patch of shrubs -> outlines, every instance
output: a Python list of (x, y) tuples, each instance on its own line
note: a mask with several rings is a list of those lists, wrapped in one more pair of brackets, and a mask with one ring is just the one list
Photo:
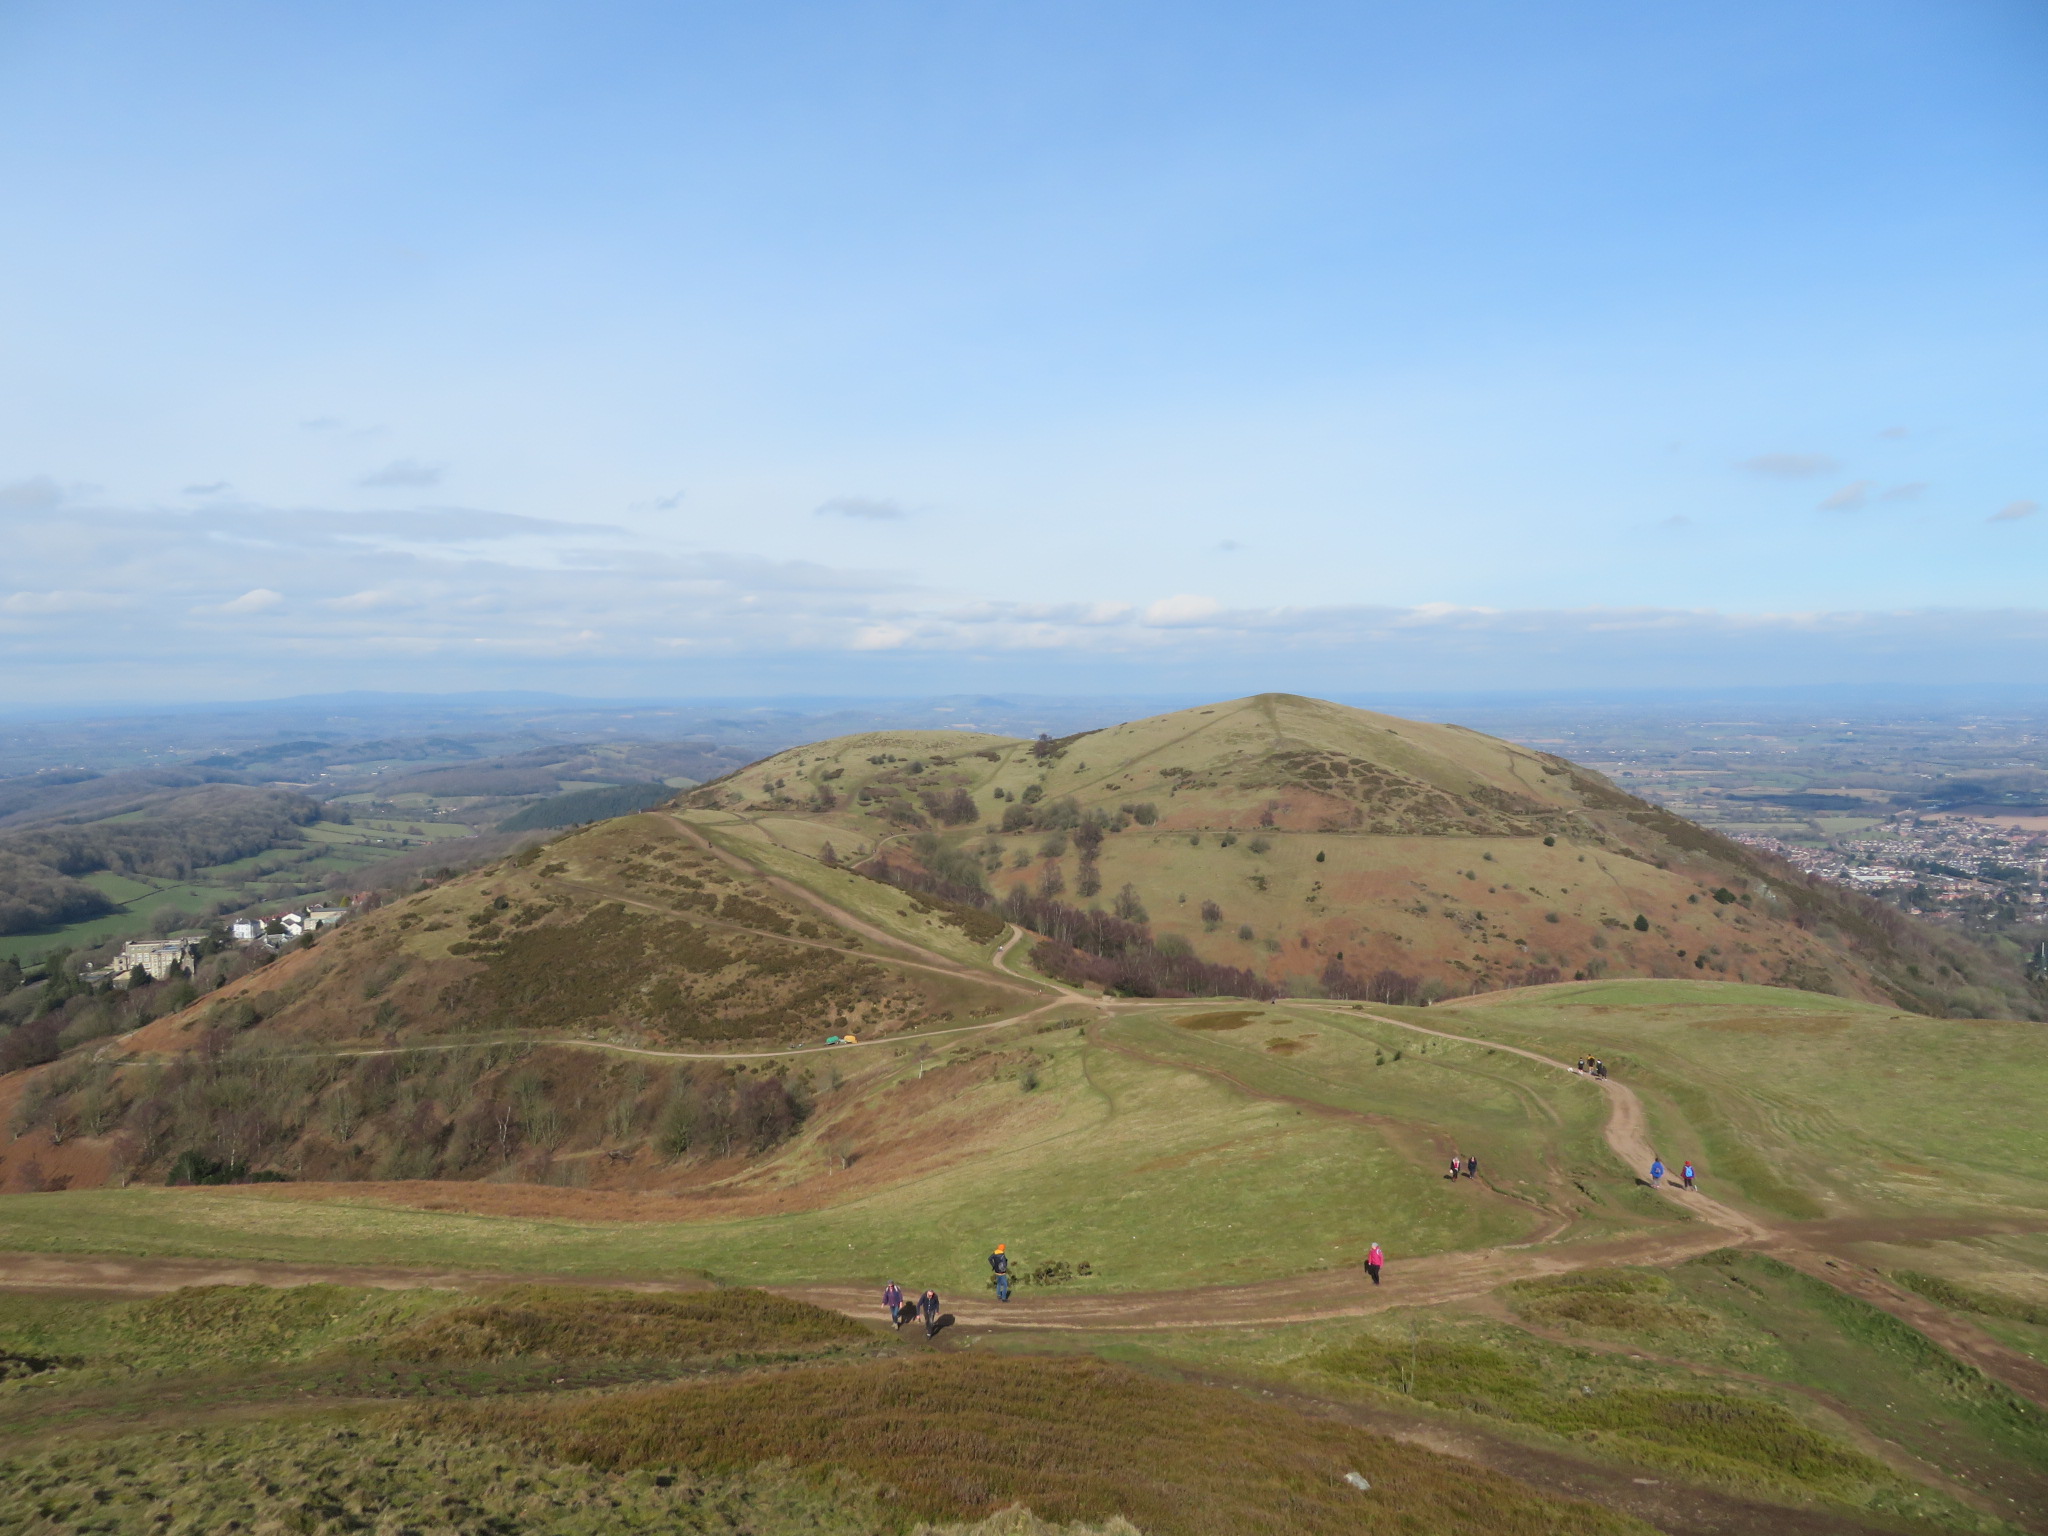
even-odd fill
[(215, 1185), (291, 1182), (287, 1175), (271, 1170), (250, 1171), (246, 1163), (236, 1159), (217, 1159), (195, 1150), (187, 1150), (174, 1159), (170, 1166), (165, 1182), (170, 1186)]

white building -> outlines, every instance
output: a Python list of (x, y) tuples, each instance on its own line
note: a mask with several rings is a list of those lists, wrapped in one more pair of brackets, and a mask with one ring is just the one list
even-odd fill
[(254, 918), (236, 919), (231, 926), (231, 934), (234, 940), (241, 942), (255, 941), (261, 937), (264, 925), (263, 920)]

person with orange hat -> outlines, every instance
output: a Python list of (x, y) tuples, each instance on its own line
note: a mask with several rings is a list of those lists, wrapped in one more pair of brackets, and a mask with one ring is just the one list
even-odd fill
[(993, 1272), (995, 1286), (999, 1302), (1006, 1303), (1009, 1298), (1011, 1281), (1005, 1243), (998, 1243), (989, 1257), (989, 1263)]

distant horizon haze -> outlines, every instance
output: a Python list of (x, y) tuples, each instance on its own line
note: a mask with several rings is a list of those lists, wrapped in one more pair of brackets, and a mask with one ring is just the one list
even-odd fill
[(212, 699), (346, 688), (539, 688), (586, 694), (928, 694), (974, 688), (1157, 693), (2023, 683), (2048, 673), (2048, 286), (2048, 9), (2018, 0), (1743, 0), (1701, 11), (1572, 0), (1534, 10), (1500, 1), (1053, 6), (1023, 12), (905, 0), (750, 5), (362, 4), (338, 10), (27, 0), (0, 13), (0, 170), (21, 210), (0, 255), (0, 704)]

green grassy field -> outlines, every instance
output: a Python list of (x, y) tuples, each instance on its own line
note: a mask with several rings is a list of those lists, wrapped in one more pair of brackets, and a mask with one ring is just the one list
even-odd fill
[[(422, 833), (411, 835), (374, 823), (346, 824), (321, 821), (298, 829), (303, 841), (194, 871), (190, 880), (178, 881), (104, 871), (83, 877), (83, 881), (122, 905), (118, 911), (45, 931), (0, 937), (0, 955), (26, 962), (59, 947), (75, 949), (150, 934), (155, 915), (166, 908), (193, 915), (210, 913), (220, 902), (266, 904), (261, 888), (269, 875), (302, 881), (316, 878), (345, 890), (357, 873), (404, 850), (397, 837), (416, 843), (471, 835), (471, 828), (450, 824), (422, 824)], [(305, 898), (279, 895), (267, 901), (282, 906)]]
[[(1253, 1280), (1348, 1263), (1375, 1237), (1413, 1255), (1514, 1241), (1563, 1207), (1543, 1167), (1552, 1160), (1606, 1182), (1610, 1201), (1591, 1210), (1596, 1227), (1666, 1214), (1630, 1193), (1625, 1172), (1599, 1152), (1587, 1086), (1478, 1049), (1384, 1040), (1356, 1022), (1274, 1011), (1238, 1030), (1189, 1029), (1151, 1017), (1027, 1036), (1029, 1054), (968, 1038), (930, 1060), (955, 1063), (960, 1087), (947, 1089), (949, 1112), (981, 1143), (959, 1155), (942, 1136), (921, 1153), (919, 1112), (890, 1106), (918, 1086), (914, 1046), (899, 1047), (888, 1077), (841, 1106), (827, 1105), (810, 1131), (760, 1171), (769, 1184), (817, 1167), (821, 1145), (847, 1138), (853, 1166), (833, 1175), (823, 1207), (749, 1220), (606, 1224), (452, 1215), (335, 1198), (301, 1202), (287, 1191), (132, 1188), (19, 1197), (0, 1202), (0, 1249), (262, 1258), (652, 1276), (695, 1270), (750, 1284), (911, 1275), (943, 1288), (982, 1287), (986, 1246), (1008, 1240), (1022, 1268), (1052, 1260), (1091, 1264), (1096, 1287), (1141, 1288)], [(1500, 1191), (1440, 1179), (1436, 1141), (1445, 1124), (1499, 1168)], [(1297, 1055), (1267, 1048), (1312, 1037)]]
[(2019, 1213), (2048, 1211), (2048, 1123), (2036, 1110), (2048, 1086), (2048, 1026), (2026, 1022), (1941, 1020), (1782, 989), (1679, 982), (1636, 981), (1567, 986), (1411, 1017), (1436, 1027), (1522, 1045), (1571, 1061), (1590, 1051), (1644, 1096), (1667, 1161), (1696, 1155), (1710, 1190), (1719, 1186), (1767, 1211), (1798, 1217), (1869, 1212)]

